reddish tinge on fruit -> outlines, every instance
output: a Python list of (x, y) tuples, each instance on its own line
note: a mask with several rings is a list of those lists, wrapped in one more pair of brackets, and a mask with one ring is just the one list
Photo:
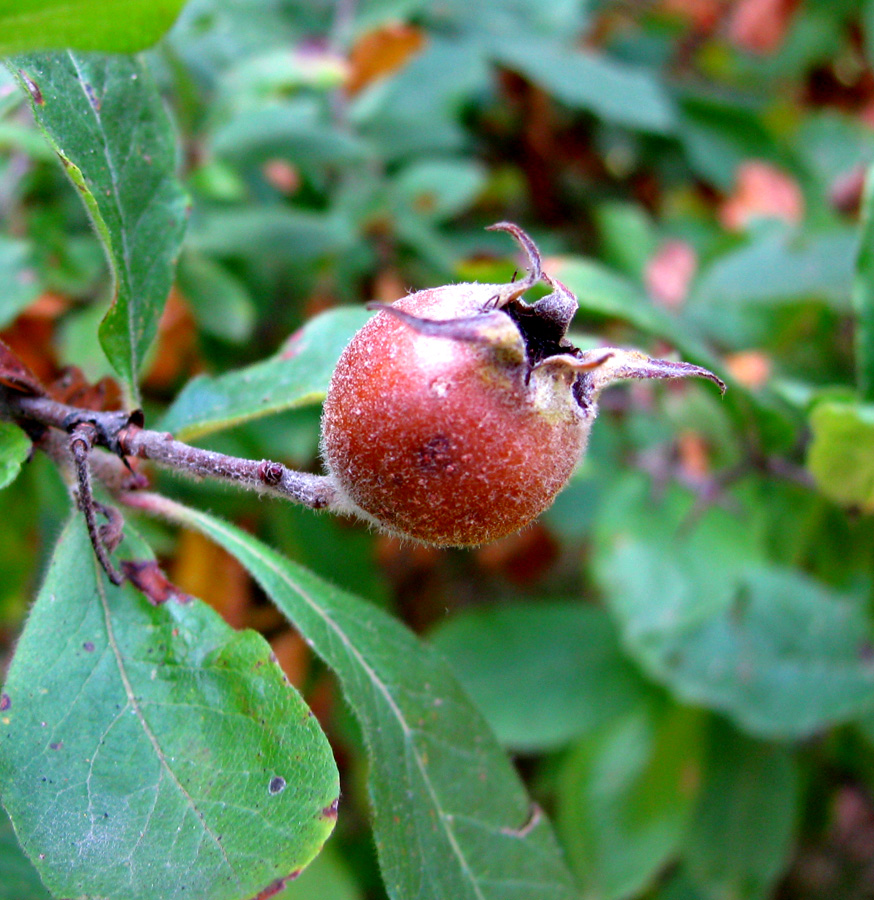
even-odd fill
[[(481, 545), (519, 530), (548, 508), (583, 454), (601, 389), (613, 380), (702, 376), (724, 386), (710, 371), (685, 363), (651, 359), (637, 352), (611, 348), (582, 352), (564, 337), (578, 303), (565, 287), (542, 273), (539, 253), (530, 238), (514, 224), (500, 223), (491, 228), (511, 233), (527, 253), (529, 273), (524, 280), (503, 285), (467, 283), (422, 290), (385, 307), (354, 336), (337, 363), (325, 403), (322, 424), (322, 454), (347, 509), (393, 534), (441, 546)], [(523, 293), (542, 279), (553, 291), (530, 306), (520, 298)]]

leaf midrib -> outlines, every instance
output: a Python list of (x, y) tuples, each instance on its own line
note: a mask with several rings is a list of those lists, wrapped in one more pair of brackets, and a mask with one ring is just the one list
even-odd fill
[[(120, 219), (121, 255), (122, 271), (116, 276), (119, 281), (123, 280), (123, 285), (125, 292), (125, 309), (128, 327), (127, 334), (130, 347), (132, 378), (136, 377), (139, 367), (133, 316), (133, 304), (129, 302), (131, 286), (130, 251), (127, 240), (127, 231), (124, 211), (118, 190), (118, 179), (113, 158), (109, 149), (106, 130), (99, 112), (94, 106), (85, 88), (84, 75), (73, 52), (66, 51), (76, 72), (78, 82), (85, 99), (86, 106), (95, 118), (102, 141), (103, 155), (108, 168), (115, 203)], [(101, 216), (107, 225), (106, 232), (112, 242), (113, 238), (102, 212)], [(114, 255), (112, 243), (108, 249), (110, 257), (119, 258)]]
[(217, 847), (229, 870), (239, 885), (240, 879), (231, 862), (224, 847), (218, 837), (209, 826), (203, 813), (199, 808), (191, 795), (181, 783), (169, 764), (157, 738), (147, 722), (134, 693), (121, 652), (115, 637), (108, 600), (106, 593), (102, 570), (94, 557), (95, 575), (97, 590), (103, 612), (108, 643), (114, 656), (127, 699), (129, 705), (134, 712), (143, 731), (153, 748), (161, 766), (200, 821), (205, 832)]
[[(385, 683), (381, 680), (336, 621), (311, 597), (268, 557), (243, 542), (230, 530), (215, 521), (210, 521), (207, 527), (221, 532), (229, 539), (257, 557), (269, 570), (301, 598), (331, 629), (359, 664), (371, 682), (383, 697), (398, 722), (406, 744), (410, 750), (433, 805), (438, 812), (440, 822), (461, 869), (474, 889), (477, 900), (486, 900), (474, 875), (451, 826), (452, 816), (445, 811), (438, 800), (436, 792), (423, 760), (412, 737), (413, 730), (408, 724)], [(198, 512), (173, 504), (185, 518), (202, 519)]]

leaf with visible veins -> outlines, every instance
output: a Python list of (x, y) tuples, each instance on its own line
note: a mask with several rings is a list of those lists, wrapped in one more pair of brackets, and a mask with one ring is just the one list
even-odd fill
[[(22, 846), (55, 896), (128, 900), (244, 900), (309, 863), (334, 827), (339, 789), (337, 772), (327, 740), (299, 695), (286, 681), (266, 642), (252, 631), (235, 632), (201, 601), (152, 605), (133, 586), (113, 587), (96, 565), (82, 517), (76, 515), (65, 528), (11, 664), (0, 708), (0, 790)], [(119, 555), (144, 559), (150, 553), (129, 527)]]
[(138, 396), (136, 382), (146, 353), (156, 333), (158, 321), (168, 295), (186, 224), (187, 199), (175, 175), (176, 149), (172, 125), (145, 65), (135, 57), (85, 55), (69, 52), (16, 57), (7, 64), (29, 96), (35, 118), (80, 195), (106, 251), (114, 283), (112, 304), (100, 327), (100, 342), (112, 365), (129, 386), (134, 399)]

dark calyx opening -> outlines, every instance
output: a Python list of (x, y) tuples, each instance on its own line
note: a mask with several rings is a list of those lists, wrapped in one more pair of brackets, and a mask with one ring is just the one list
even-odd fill
[[(568, 341), (565, 336), (573, 312), (551, 303), (530, 306), (519, 300), (513, 300), (502, 308), (514, 322), (521, 333), (526, 349), (530, 369), (545, 359), (557, 355), (581, 356), (581, 351)], [(585, 373), (579, 373), (571, 388), (574, 399), (582, 409), (587, 410), (590, 406), (590, 391)]]
[(561, 354), (579, 355), (579, 351), (565, 337), (568, 324), (546, 313), (535, 305), (530, 306), (518, 300), (514, 300), (504, 305), (503, 310), (514, 322), (518, 328), (524, 341), (529, 362), (532, 367), (549, 357)]

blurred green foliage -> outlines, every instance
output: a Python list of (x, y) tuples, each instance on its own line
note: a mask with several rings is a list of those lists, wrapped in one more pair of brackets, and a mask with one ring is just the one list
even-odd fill
[[(430, 637), (521, 771), (535, 801), (550, 818), (583, 897), (609, 900), (864, 900), (874, 895), (874, 230), (874, 1), (656, 0), (440, 0), (318, 0), (189, 0), (171, 32), (140, 60), (111, 59), (109, 72), (149, 72), (177, 129), (163, 165), (178, 168), (190, 209), (184, 241), (161, 224), (183, 201), (175, 191), (153, 208), (140, 175), (128, 206), (91, 190), (109, 225), (96, 228), (32, 120), (52, 129), (19, 72), (0, 74), (0, 324), (4, 339), (47, 381), (74, 363), (92, 380), (114, 373), (98, 333), (127, 262), (117, 243), (138, 215), (158, 213), (141, 242), (169, 267), (178, 252), (175, 287), (158, 328), (164, 293), (140, 255), (125, 290), (144, 321), (102, 326), (131, 349), (115, 350), (115, 365), (141, 392), (149, 421), (226, 451), (318, 470), (318, 402), (341, 344), (365, 315), (361, 303), (452, 280), (505, 280), (516, 266), (505, 237), (482, 230), (496, 220), (515, 220), (537, 239), (552, 273), (579, 295), (576, 341), (629, 345), (711, 366), (730, 382), (725, 399), (697, 384), (619, 387), (605, 396), (585, 462), (540, 524), (489, 549), (438, 552), (398, 544), (356, 525), (160, 475), (160, 490), (231, 519), (304, 566), (379, 605)], [(368, 736), (344, 707), (332, 675), (303, 649), (295, 680), (333, 743), (345, 794), (336, 833), (312, 868), (278, 897), (386, 897), (375, 852), (366, 780)], [(23, 433), (5, 424), (0, 435), (0, 481), (16, 480), (0, 493), (0, 658), (8, 660), (70, 504), (46, 459), (29, 462)], [(289, 671), (293, 638), (249, 581), (164, 524), (138, 523), (176, 581), (215, 604), (233, 624), (261, 628)], [(46, 897), (5, 822), (0, 827), (0, 897)], [(108, 267), (99, 240), (115, 240)], [(74, 150), (87, 158), (95, 134)]]

